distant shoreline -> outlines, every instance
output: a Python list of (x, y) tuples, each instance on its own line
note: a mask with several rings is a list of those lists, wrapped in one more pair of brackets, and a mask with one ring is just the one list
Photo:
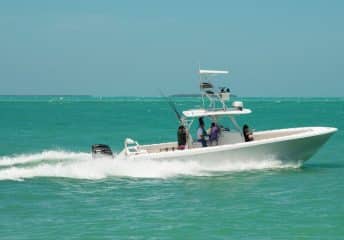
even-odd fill
[(169, 95), (169, 97), (201, 97), (201, 94), (172, 94), (174, 95)]
[(45, 96), (54, 97), (72, 97), (76, 96), (87, 97), (92, 97), (92, 95), (82, 94), (0, 94), (0, 96), (8, 96), (25, 97), (40, 96), (47, 97)]
[[(164, 98), (161, 96), (120, 96), (102, 95), (98, 95), (76, 94), (26, 94), (20, 95), (22, 94), (0, 94), (0, 97), (79, 97), (100, 98)], [(343, 100), (344, 96), (240, 96), (232, 95), (232, 97), (236, 97), (250, 99), (255, 98), (276, 99), (293, 99), (297, 98), (304, 99), (310, 98), (329, 99), (337, 99), (339, 98)], [(170, 94), (172, 95), (168, 95), (168, 97), (174, 97), (178, 98), (187, 97), (201, 97), (201, 94)]]

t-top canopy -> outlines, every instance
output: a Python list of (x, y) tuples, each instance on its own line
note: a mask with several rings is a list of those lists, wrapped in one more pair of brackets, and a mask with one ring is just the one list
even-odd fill
[(204, 70), (200, 69), (199, 72), (199, 74), (208, 75), (213, 75), (222, 74), (226, 74), (230, 73), (228, 71), (212, 70)]
[(185, 111), (183, 111), (183, 115), (186, 117), (201, 117), (220, 116), (230, 116), (241, 115), (250, 114), (252, 110), (248, 109), (244, 109), (240, 110), (233, 108), (225, 110), (222, 109), (218, 110), (194, 109)]

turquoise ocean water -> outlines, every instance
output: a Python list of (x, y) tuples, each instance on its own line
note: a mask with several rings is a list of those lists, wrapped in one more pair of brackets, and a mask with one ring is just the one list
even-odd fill
[[(340, 129), (321, 150), (300, 168), (276, 165), (268, 160), (263, 164), (253, 161), (247, 164), (232, 166), (217, 166), (213, 170), (194, 162), (155, 162), (148, 159), (141, 162), (132, 162), (115, 159), (92, 160), (89, 152), (92, 143), (108, 143), (116, 153), (122, 149), (124, 139), (129, 136), (143, 144), (176, 140), (177, 121), (165, 100), (160, 98), (121, 98), (78, 96), (0, 96), (0, 239), (344, 239), (344, 133), (344, 98), (251, 98), (243, 99), (246, 106), (254, 111), (250, 116), (239, 118), (238, 123), (247, 123), (255, 129), (260, 130), (304, 126), (332, 126)], [(200, 100), (196, 98), (176, 98), (176, 105), (181, 110), (200, 106)]]

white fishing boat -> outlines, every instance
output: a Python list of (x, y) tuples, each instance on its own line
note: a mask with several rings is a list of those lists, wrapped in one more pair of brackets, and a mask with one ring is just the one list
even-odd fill
[[(200, 85), (203, 107), (199, 109), (184, 110), (181, 114), (174, 108), (178, 116), (180, 123), (186, 130), (187, 135), (185, 145), (181, 148), (177, 142), (170, 142), (146, 145), (141, 145), (136, 141), (129, 138), (125, 139), (124, 144), (124, 148), (117, 157), (130, 159), (177, 160), (187, 161), (194, 160), (204, 162), (225, 162), (264, 161), (268, 159), (278, 160), (284, 163), (296, 163), (301, 164), (315, 154), (319, 149), (337, 129), (330, 127), (304, 127), (262, 131), (253, 131), (249, 139), (245, 138), (242, 128), (237, 122), (236, 118), (252, 113), (251, 110), (244, 108), (243, 102), (237, 101), (231, 101), (231, 93), (229, 88), (223, 87), (216, 91), (214, 85), (214, 77), (228, 74), (228, 71), (206, 70), (199, 70), (200, 80)], [(194, 140), (192, 136), (192, 126), (194, 122), (199, 123), (200, 118), (208, 119), (218, 127), (217, 137), (216, 141), (211, 144), (206, 141), (206, 147), (202, 146), (201, 141)]]

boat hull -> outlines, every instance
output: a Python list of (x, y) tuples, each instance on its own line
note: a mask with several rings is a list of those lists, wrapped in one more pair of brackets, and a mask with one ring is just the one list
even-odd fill
[[(225, 161), (223, 162), (263, 161), (271, 159), (281, 161), (284, 163), (296, 163), (300, 164), (312, 157), (337, 129), (325, 127), (309, 127), (307, 128), (299, 128), (279, 130), (267, 131), (261, 133), (257, 132), (257, 136), (262, 133), (269, 134), (282, 135), (277, 137), (272, 137), (255, 141), (243, 143), (229, 144), (225, 145), (202, 148), (182, 150), (171, 151), (155, 153), (149, 153), (130, 156), (130, 158), (136, 159), (145, 158), (143, 159), (170, 160), (177, 160), (190, 161), (194, 160), (204, 162), (204, 163), (217, 161), (218, 162)], [(288, 135), (283, 135), (284, 132), (288, 132), (288, 131), (292, 133)]]

